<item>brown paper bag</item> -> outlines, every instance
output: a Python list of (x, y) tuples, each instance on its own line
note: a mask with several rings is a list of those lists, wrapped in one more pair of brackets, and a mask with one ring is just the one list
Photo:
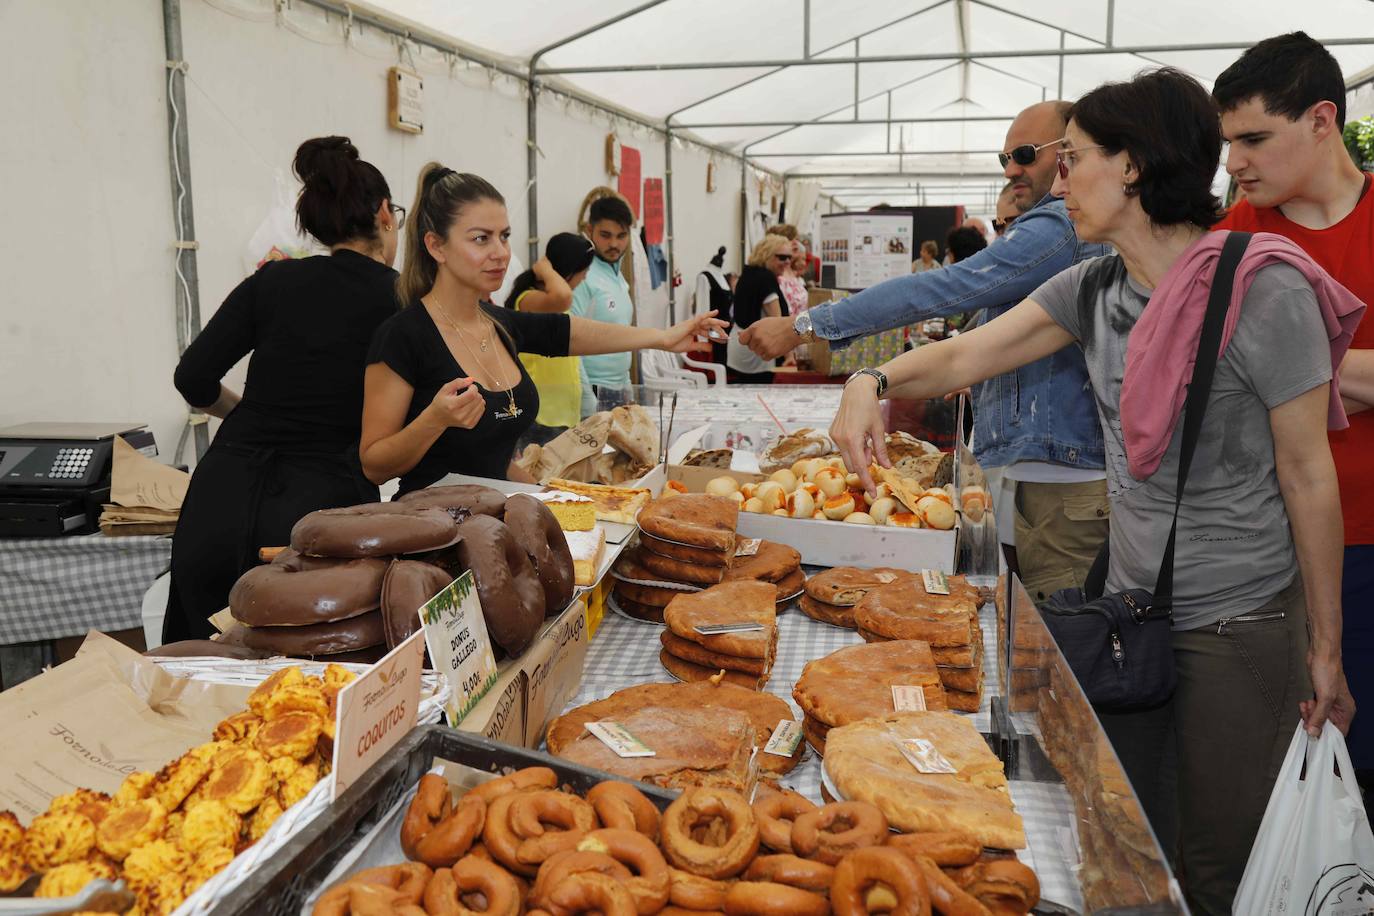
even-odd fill
[[(607, 443), (611, 422), (611, 413), (607, 410), (590, 415), (577, 426), (566, 431), (538, 450), (528, 449), (519, 463), (534, 479), (542, 481), (550, 478), (559, 477), (587, 482), (595, 479), (583, 476), (576, 476), (579, 471), (586, 473), (583, 462), (602, 453)], [(526, 465), (526, 457), (531, 458), (530, 465)]]
[(615, 407), (612, 411), (612, 422), (608, 440), (611, 446), (628, 456), (632, 465), (650, 468), (657, 464), (659, 459), (659, 430), (648, 410), (636, 403)]
[(76, 657), (0, 695), (0, 722), (6, 723), (7, 739), (0, 743), (0, 810), (11, 809), (24, 825), (47, 808), (52, 797), (82, 787), (113, 794), (129, 773), (157, 770), (192, 747), (208, 742), (218, 721), (244, 708), (251, 689), (175, 677), (111, 638), (92, 631)]

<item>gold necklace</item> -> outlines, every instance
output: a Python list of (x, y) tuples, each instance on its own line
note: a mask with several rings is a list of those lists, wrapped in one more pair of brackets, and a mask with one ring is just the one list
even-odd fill
[[(455, 320), (450, 316), (446, 309), (440, 306), (436, 299), (434, 303), (436, 309), (455, 332), (459, 334), (461, 339), (462, 330)], [(485, 333), (479, 341), (479, 347), (482, 352), (487, 352), (488, 348), (488, 339)], [(481, 316), (479, 310), (479, 321)]]
[[(462, 330), (446, 311), (440, 307), (435, 301), (436, 307), (452, 327), (460, 343), (478, 367), (483, 369), (497, 384), (508, 384), (485, 363), (480, 358), (467, 343)], [(515, 400), (514, 391), (519, 382), (518, 369), (515, 384), (511, 384), (505, 389), (508, 396), (508, 409), (507, 418), (517, 418), (522, 411), (518, 407)], [(481, 347), (485, 352), (485, 336), (482, 341)], [(486, 321), (491, 321), (484, 316), (480, 317)], [(501, 418), (498, 410), (497, 417)]]

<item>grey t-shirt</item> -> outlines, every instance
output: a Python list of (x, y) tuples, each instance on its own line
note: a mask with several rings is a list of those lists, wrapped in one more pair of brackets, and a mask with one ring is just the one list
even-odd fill
[[(1218, 364), (1180, 510), (1174, 576), (1174, 626), (1189, 630), (1257, 609), (1291, 582), (1296, 569), (1295, 551), (1278, 482), (1268, 411), (1331, 379), (1330, 350), (1314, 294), (1300, 272), (1286, 265), (1272, 265), (1257, 272), (1244, 298), (1235, 331)], [(1145, 481), (1135, 480), (1128, 471), (1119, 411), (1128, 336), (1149, 300), (1149, 291), (1130, 278), (1119, 255), (1082, 261), (1046, 282), (1030, 297), (1082, 344), (1105, 439), (1111, 538), (1110, 591), (1154, 587), (1172, 518), (1183, 425), (1180, 421), (1158, 470)]]

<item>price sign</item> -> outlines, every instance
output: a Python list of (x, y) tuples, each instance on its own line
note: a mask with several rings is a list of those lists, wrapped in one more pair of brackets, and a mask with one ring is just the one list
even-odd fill
[(370, 767), (414, 727), (420, 699), (424, 644), (420, 633), (415, 633), (340, 691), (337, 702), (337, 719), (332, 772), (333, 785), (331, 799), (335, 800)]
[(447, 678), (451, 691), (446, 713), (450, 726), (456, 726), (499, 678), (473, 575), (470, 569), (419, 608), (424, 637), (434, 667)]

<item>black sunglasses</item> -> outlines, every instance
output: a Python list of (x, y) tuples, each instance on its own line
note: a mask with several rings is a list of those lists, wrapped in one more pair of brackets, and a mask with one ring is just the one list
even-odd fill
[(790, 261), (793, 259), (793, 255), (780, 253), (780, 254), (775, 255), (775, 258), (782, 261)]
[(1041, 145), (1027, 144), (1020, 145), (1007, 152), (998, 153), (998, 157), (1001, 167), (1005, 168), (1010, 161), (1024, 167), (1033, 164), (1036, 160), (1041, 149), (1064, 142), (1064, 137)]

